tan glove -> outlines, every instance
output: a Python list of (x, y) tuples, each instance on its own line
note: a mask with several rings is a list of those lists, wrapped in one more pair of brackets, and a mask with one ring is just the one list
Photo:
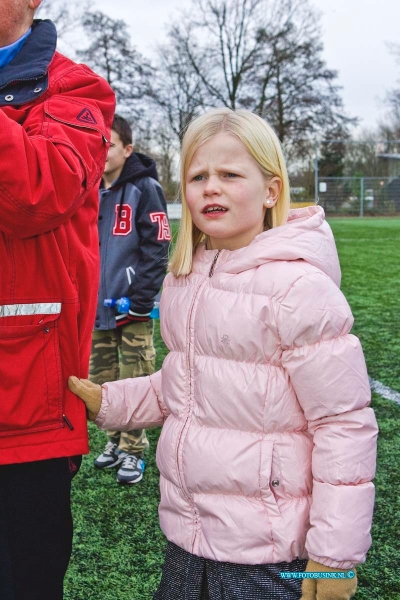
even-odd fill
[(89, 420), (94, 421), (99, 412), (101, 406), (102, 396), (101, 386), (92, 382), (87, 379), (80, 379), (74, 376), (70, 376), (68, 382), (68, 386), (71, 391), (82, 399), (86, 405)]
[(357, 586), (357, 576), (354, 568), (350, 570), (344, 569), (335, 569), (316, 562), (310, 559), (305, 570), (307, 572), (335, 572), (354, 573), (354, 578), (347, 577), (344, 579), (303, 579), (302, 586), (302, 595), (300, 600), (350, 600), (355, 594)]

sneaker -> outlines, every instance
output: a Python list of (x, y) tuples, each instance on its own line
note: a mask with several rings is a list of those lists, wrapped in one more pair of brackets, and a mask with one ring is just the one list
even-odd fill
[(139, 482), (143, 478), (143, 474), (145, 467), (145, 463), (139, 456), (123, 453), (122, 464), (118, 471), (117, 475), (117, 479), (118, 483), (125, 484), (133, 484)]
[(99, 469), (110, 468), (117, 465), (122, 462), (124, 454), (119, 452), (117, 444), (109, 441), (106, 446), (104, 452), (94, 461), (94, 465)]

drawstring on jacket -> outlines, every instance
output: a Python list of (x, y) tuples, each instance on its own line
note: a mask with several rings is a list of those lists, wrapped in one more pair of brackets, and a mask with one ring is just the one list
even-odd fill
[(118, 215), (118, 219), (121, 219), (122, 206), (123, 206), (125, 195), (126, 187), (126, 183), (124, 183), (123, 186), (122, 190), (121, 199), (119, 204)]

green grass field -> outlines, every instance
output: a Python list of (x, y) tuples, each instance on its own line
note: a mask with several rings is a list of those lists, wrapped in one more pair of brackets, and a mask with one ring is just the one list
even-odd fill
[[(97, 472), (92, 465), (93, 459), (101, 451), (106, 440), (105, 435), (90, 424), (91, 455), (84, 457), (82, 468), (73, 483), (73, 508), (75, 524), (74, 552), (66, 578), (65, 600), (150, 600), (159, 580), (165, 541), (158, 525), (157, 507), (159, 498), (158, 475), (154, 459), (159, 430), (149, 431), (151, 449), (148, 453), (145, 477), (141, 483), (131, 487), (121, 487), (116, 484), (116, 471)], [(349, 301), (355, 317), (354, 332), (362, 341), (370, 376), (400, 392), (400, 219), (383, 219), (334, 219), (330, 221), (337, 243), (343, 273), (342, 288)], [(398, 570), (400, 518), (399, 493), (400, 469), (400, 406), (374, 394), (373, 402), (380, 428), (376, 490), (376, 504), (373, 531), (373, 544), (366, 564), (358, 568), (359, 586), (355, 600), (398, 600), (400, 596), (400, 575)], [(161, 366), (165, 351), (157, 326), (156, 343), (158, 352), (157, 365)]]

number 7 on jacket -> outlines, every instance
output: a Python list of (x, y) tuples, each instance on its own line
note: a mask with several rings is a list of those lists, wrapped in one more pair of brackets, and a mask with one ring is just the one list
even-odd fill
[(157, 241), (171, 241), (171, 234), (169, 225), (167, 217), (164, 212), (155, 212), (149, 214), (150, 218), (153, 223), (158, 223), (159, 228), (158, 230)]

